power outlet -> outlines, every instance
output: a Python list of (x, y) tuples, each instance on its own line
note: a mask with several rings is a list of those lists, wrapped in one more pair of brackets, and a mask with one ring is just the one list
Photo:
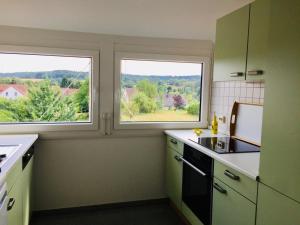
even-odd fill
[(220, 122), (221, 122), (225, 124), (226, 122), (226, 117), (224, 116), (222, 116), (218, 118)]

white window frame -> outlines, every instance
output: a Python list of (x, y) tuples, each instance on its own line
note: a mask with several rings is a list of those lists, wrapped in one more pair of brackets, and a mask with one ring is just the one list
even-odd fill
[(39, 47), (29, 46), (20, 46), (0, 45), (0, 53), (38, 54), (42, 55), (57, 56), (82, 57), (88, 57), (92, 59), (92, 66), (90, 86), (90, 114), (90, 122), (56, 122), (40, 122), (33, 123), (27, 122), (16, 122), (14, 123), (10, 122), (4, 123), (6, 122), (0, 122), (0, 133), (38, 132), (65, 131), (97, 130), (99, 126), (99, 90), (99, 51), (85, 50), (75, 49), (53, 48)]
[[(167, 129), (194, 128), (196, 127), (207, 128), (208, 124), (209, 97), (210, 85), (210, 73), (210, 63), (211, 61), (209, 57), (194, 56), (176, 55), (155, 54), (124, 52), (115, 52), (115, 71), (114, 94), (114, 128), (117, 129)], [(201, 100), (201, 121), (197, 122), (135, 122), (121, 122), (120, 119), (121, 83), (121, 61), (126, 59), (130, 60), (143, 60), (166, 61), (182, 62), (197, 63), (203, 63), (202, 89)]]

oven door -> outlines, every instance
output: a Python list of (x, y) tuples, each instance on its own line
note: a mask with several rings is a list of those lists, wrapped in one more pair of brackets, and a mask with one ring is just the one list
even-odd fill
[(204, 225), (210, 225), (211, 223), (212, 182), (212, 159), (199, 151), (186, 146), (184, 149), (184, 155), (182, 159), (183, 163), (183, 176), (182, 199), (183, 201), (189, 208), (199, 219)]

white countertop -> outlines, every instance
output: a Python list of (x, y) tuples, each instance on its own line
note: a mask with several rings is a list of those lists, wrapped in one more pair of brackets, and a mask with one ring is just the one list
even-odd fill
[[(219, 154), (212, 151), (189, 140), (197, 137), (192, 130), (166, 130), (165, 133), (170, 136), (177, 139), (182, 142), (200, 151), (218, 161), (230, 167), (255, 180), (259, 177), (259, 167), (260, 153), (255, 152), (251, 153), (245, 153), (223, 154)], [(211, 134), (210, 130), (204, 130), (200, 137), (217, 137), (223, 137), (228, 135), (222, 134), (215, 135)]]
[(1, 172), (0, 175), (3, 176), (10, 170), (13, 166), (24, 154), (34, 143), (37, 140), (38, 136), (37, 134), (29, 134), (25, 135), (0, 135), (0, 145), (18, 145), (17, 149), (15, 151), (9, 152), (4, 152), (7, 153), (7, 158), (0, 163)]

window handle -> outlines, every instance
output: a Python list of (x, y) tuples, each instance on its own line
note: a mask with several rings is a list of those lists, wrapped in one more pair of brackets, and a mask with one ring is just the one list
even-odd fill
[(230, 178), (237, 181), (240, 180), (240, 177), (227, 170), (224, 171), (224, 175), (225, 175)]
[(233, 73), (229, 73), (231, 74), (230, 77), (241, 77), (245, 74), (242, 72), (231, 72)]
[(252, 76), (259, 75), (263, 75), (264, 73), (264, 71), (262, 70), (249, 70), (251, 71), (247, 71), (247, 75)]
[(104, 135), (111, 135), (112, 131), (111, 133), (111, 122), (112, 114), (110, 113), (102, 113), (101, 116), (101, 118), (103, 122)]

